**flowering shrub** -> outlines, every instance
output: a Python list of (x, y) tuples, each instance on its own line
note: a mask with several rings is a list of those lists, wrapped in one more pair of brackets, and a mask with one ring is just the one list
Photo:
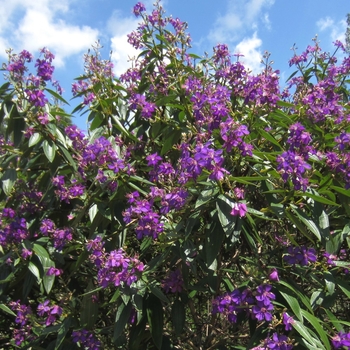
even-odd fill
[(278, 72), (273, 69), (266, 53), (263, 72), (253, 75), (223, 43), (215, 46), (212, 57), (202, 58), (192, 53), (186, 22), (165, 15), (159, 1), (150, 14), (140, 2), (134, 8), (134, 14), (141, 19), (139, 26), (127, 39), (140, 53), (131, 66), (119, 79), (113, 76), (112, 62), (101, 59), (98, 48), (85, 56), (85, 71), (72, 86), (74, 99), (81, 99), (73, 113), (87, 113), (89, 125), (87, 135), (72, 125), (59, 84), (54, 79), (54, 55), (45, 47), (37, 60), (25, 50), (18, 54), (9, 51), (9, 62), (2, 67), (8, 81), (0, 87), (0, 243), (0, 348), (65, 349), (340, 349), (350, 347), (350, 283), (349, 279), (350, 115), (348, 84), (350, 60), (340, 42), (335, 43), (342, 60), (322, 51), (317, 41), (304, 52), (293, 56), (289, 64), (296, 69), (282, 91)]

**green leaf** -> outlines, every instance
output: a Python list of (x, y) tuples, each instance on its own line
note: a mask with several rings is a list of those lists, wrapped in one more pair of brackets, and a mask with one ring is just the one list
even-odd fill
[(8, 196), (10, 196), (11, 192), (15, 182), (17, 179), (17, 173), (15, 169), (10, 168), (5, 171), (3, 176), (2, 177), (2, 186), (4, 193)]
[(346, 189), (341, 187), (335, 186), (330, 186), (331, 189), (335, 190), (335, 191), (344, 195), (348, 197), (350, 197), (350, 189)]
[(303, 321), (303, 317), (302, 315), (300, 306), (298, 301), (297, 298), (296, 298), (288, 293), (280, 291), (281, 294), (287, 302), (293, 312), (298, 318), (301, 321)]
[(217, 185), (216, 184), (212, 184), (212, 186), (208, 189), (201, 191), (201, 193), (199, 195), (195, 204), (195, 208), (197, 208), (209, 202), (214, 199), (217, 194), (219, 193), (219, 189)]
[[(221, 224), (222, 228), (225, 233), (227, 237), (230, 237), (232, 242), (238, 241), (239, 239), (239, 232), (235, 231), (235, 229), (237, 221), (237, 217), (231, 215), (231, 213), (234, 203), (231, 199), (226, 197), (227, 196), (220, 195), (217, 199), (216, 206), (218, 213), (218, 217)], [(237, 236), (234, 236), (234, 234), (237, 234)], [(235, 237), (231, 237), (232, 235)]]
[(62, 323), (58, 331), (57, 337), (54, 350), (59, 350), (70, 328), (72, 321), (73, 320), (69, 317), (67, 318), (65, 318), (65, 319)]
[(338, 206), (339, 206), (339, 204), (319, 195), (313, 194), (309, 192), (303, 192), (303, 196), (311, 198), (318, 202), (329, 205)]
[(80, 318), (80, 326), (84, 328), (90, 329), (94, 329), (93, 328), (98, 317), (98, 313), (99, 303), (93, 301), (92, 296), (93, 295), (88, 292), (90, 292), (96, 289), (95, 288), (92, 282), (93, 281), (89, 281), (86, 291), (86, 293), (83, 298), (81, 305)]
[(325, 348), (318, 339), (314, 338), (310, 333), (308, 329), (303, 323), (296, 320), (295, 319), (292, 325), (295, 330), (309, 343), (308, 345), (308, 349), (319, 350), (325, 350)]
[(55, 157), (56, 151), (56, 147), (54, 143), (50, 140), (51, 141), (45, 140), (44, 139), (42, 146), (45, 154), (48, 160), (52, 163)]
[(317, 318), (305, 310), (302, 309), (301, 312), (303, 316), (307, 319), (314, 328), (319, 335), (324, 345), (326, 350), (330, 350), (331, 348), (327, 335), (323, 328), (321, 326)]
[(323, 274), (325, 281), (328, 292), (331, 296), (334, 293), (335, 289), (335, 284), (334, 277), (330, 272), (326, 271)]
[(33, 250), (38, 256), (43, 257), (49, 259), (49, 255), (46, 249), (42, 246), (38, 244), (34, 243), (32, 248)]
[(163, 334), (163, 308), (161, 302), (158, 298), (151, 294), (147, 301), (147, 317), (153, 341), (156, 348), (160, 350), (162, 346)]
[(293, 211), (298, 217), (313, 234), (317, 237), (320, 242), (321, 240), (321, 233), (318, 228), (318, 227), (313, 220), (308, 217), (306, 213), (305, 213), (301, 210), (300, 209), (293, 206), (292, 209)]
[(172, 131), (168, 132), (163, 144), (161, 151), (161, 155), (163, 155), (169, 151), (173, 146), (175, 144), (179, 141), (181, 134), (181, 130), (170, 130)]
[(184, 304), (180, 300), (176, 299), (173, 304), (171, 312), (171, 317), (172, 323), (174, 327), (175, 333), (178, 337), (182, 332), (185, 324), (185, 308)]
[(36, 278), (39, 284), (41, 283), (41, 276), (39, 268), (31, 261), (30, 261), (28, 265), (28, 268)]
[(205, 233), (204, 251), (205, 257), (205, 261), (208, 269), (217, 269), (213, 264), (216, 260), (222, 245), (225, 235), (225, 233), (221, 226), (214, 218), (209, 227)]
[(16, 314), (9, 308), (5, 305), (4, 304), (0, 304), (0, 309), (1, 309), (5, 312), (13, 316), (16, 316)]
[(40, 133), (35, 133), (33, 134), (32, 134), (29, 140), (29, 144), (28, 142), (29, 147), (31, 147), (38, 143), (41, 139), (42, 137)]
[(261, 128), (257, 130), (265, 139), (269, 141), (276, 146), (277, 146), (279, 150), (283, 150), (283, 149), (279, 143), (271, 134), (267, 133), (264, 129)]
[(170, 303), (169, 299), (166, 296), (159, 288), (153, 285), (149, 285), (149, 288), (153, 295), (157, 297), (159, 299), (166, 303)]
[(61, 95), (54, 91), (48, 88), (46, 88), (44, 89), (48, 92), (54, 97), (65, 104), (69, 105), (69, 104)]
[(118, 339), (121, 335), (122, 334), (129, 319), (131, 313), (132, 307), (132, 303), (128, 302), (126, 305), (123, 303), (120, 304), (116, 313), (113, 336), (113, 342), (116, 343)]
[(63, 154), (65, 158), (68, 162), (73, 168), (75, 170), (77, 169), (77, 165), (75, 161), (74, 160), (71, 155), (65, 147), (59, 143), (58, 144), (58, 148), (60, 149)]

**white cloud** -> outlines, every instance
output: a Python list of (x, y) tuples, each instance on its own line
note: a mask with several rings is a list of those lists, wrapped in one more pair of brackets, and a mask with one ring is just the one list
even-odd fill
[(340, 42), (345, 43), (345, 35), (347, 27), (347, 24), (345, 20), (341, 20), (337, 22), (330, 18), (331, 17), (327, 17), (325, 18), (321, 18), (316, 24), (320, 32), (325, 32), (325, 34), (329, 36), (330, 41), (333, 42), (337, 40), (342, 41)]
[(318, 28), (320, 31), (324, 31), (324, 30), (333, 26), (334, 26), (334, 21), (329, 17), (325, 17), (327, 18), (323, 18), (318, 21), (317, 22), (316, 24)]
[(114, 73), (118, 76), (126, 71), (130, 66), (130, 59), (138, 55), (139, 51), (133, 48), (127, 41), (127, 35), (137, 28), (138, 23), (138, 19), (131, 17), (122, 17), (118, 11), (115, 11), (112, 15), (108, 22), (107, 26), (112, 36), (111, 41), (111, 48), (112, 54), (111, 58), (114, 65)]
[(86, 51), (97, 39), (99, 34), (98, 30), (87, 26), (80, 26), (66, 22), (64, 16), (70, 9), (70, 5), (74, 0), (38, 0), (34, 1), (20, 0), (13, 0), (6, 2), (0, 11), (0, 16), (7, 19), (0, 26), (0, 55), (5, 56), (3, 46), (8, 46), (9, 44), (17, 51), (25, 49), (34, 53), (39, 49), (43, 47), (47, 47), (56, 55), (55, 66), (63, 66), (65, 59), (72, 55)]
[(262, 53), (261, 51), (262, 41), (258, 36), (258, 29), (261, 24), (270, 31), (271, 24), (267, 10), (274, 4), (274, 0), (229, 0), (227, 4), (227, 10), (225, 14), (218, 17), (210, 31), (207, 38), (213, 45), (220, 43), (235, 45), (234, 49), (230, 51), (234, 53), (240, 53), (245, 56), (239, 59), (246, 64), (244, 65), (255, 73), (261, 72), (261, 65)]
[(236, 45), (235, 49), (235, 53), (243, 54), (245, 56), (240, 58), (240, 62), (244, 63), (245, 67), (253, 71), (253, 73), (260, 73), (262, 66), (261, 61), (262, 55), (259, 49), (262, 44), (262, 40), (257, 37), (257, 33), (255, 32), (252, 37), (244, 38), (240, 43)]
[(262, 15), (263, 9), (268, 8), (274, 4), (274, 0), (230, 0), (227, 6), (227, 10), (225, 14), (218, 17), (208, 35), (208, 39), (215, 44), (220, 43), (231, 43), (240, 39), (240, 37), (250, 30), (256, 30), (260, 21), (269, 28), (271, 25), (266, 12)]

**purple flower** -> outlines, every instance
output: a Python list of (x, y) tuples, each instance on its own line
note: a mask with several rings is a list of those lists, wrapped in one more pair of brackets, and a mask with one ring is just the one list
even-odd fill
[(292, 326), (294, 322), (294, 319), (286, 313), (284, 311), (283, 316), (283, 323), (285, 326), (285, 330), (288, 331), (292, 330), (293, 328)]
[(170, 272), (167, 277), (163, 280), (162, 285), (166, 293), (174, 293), (181, 292), (183, 289), (183, 279), (181, 273), (179, 269)]
[(252, 307), (252, 315), (259, 321), (265, 321), (263, 320), (270, 322), (272, 319), (272, 315), (270, 311), (272, 311), (274, 308), (275, 307), (271, 304), (266, 305), (260, 302), (258, 303)]
[(276, 268), (272, 268), (274, 269), (271, 269), (271, 271), (269, 275), (269, 280), (272, 281), (278, 282), (279, 281), (279, 277), (278, 272)]
[(233, 205), (231, 213), (231, 215), (236, 216), (240, 216), (241, 218), (245, 216), (248, 210), (246, 204), (241, 202), (235, 202)]
[(46, 274), (49, 276), (53, 276), (51, 275), (58, 276), (60, 275), (64, 272), (60, 269), (58, 269), (52, 266), (48, 269), (48, 270)]
[(93, 350), (99, 350), (101, 345), (100, 341), (90, 332), (84, 329), (81, 330), (72, 332), (72, 338), (74, 343), (80, 343), (81, 346), (86, 349)]
[(287, 249), (287, 253), (284, 257), (284, 260), (288, 263), (294, 265), (306, 266), (310, 263), (308, 262), (313, 262), (317, 261), (316, 250), (313, 248), (307, 248), (306, 246), (296, 247), (289, 246)]
[(283, 335), (279, 335), (278, 333), (275, 333), (271, 336), (273, 337), (266, 340), (267, 345), (267, 349), (282, 350), (291, 350), (293, 347), (293, 345), (289, 343), (288, 344), (288, 340), (287, 336)]
[(339, 333), (332, 337), (332, 344), (335, 349), (339, 349), (344, 347), (349, 348), (350, 348), (350, 333), (339, 332)]
[(34, 106), (39, 107), (44, 107), (45, 105), (48, 101), (45, 96), (42, 90), (28, 89), (25, 90), (25, 91), (28, 97), (29, 102), (31, 102)]
[(134, 14), (137, 18), (142, 12), (146, 11), (146, 9), (143, 3), (139, 2), (134, 6), (133, 11)]
[(266, 306), (271, 304), (271, 300), (275, 300), (275, 294), (271, 292), (272, 286), (268, 284), (264, 284), (262, 285), (261, 285), (257, 288), (256, 295), (255, 297), (258, 302), (260, 302)]

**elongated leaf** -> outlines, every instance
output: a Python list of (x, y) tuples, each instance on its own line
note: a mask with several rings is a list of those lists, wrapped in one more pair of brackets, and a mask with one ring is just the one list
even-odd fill
[(31, 261), (30, 261), (28, 265), (28, 268), (36, 278), (39, 284), (41, 281), (41, 276), (39, 268)]
[(59, 350), (70, 328), (72, 321), (73, 320), (69, 317), (62, 322), (62, 323), (58, 331), (57, 337), (55, 345), (55, 350)]
[(328, 338), (326, 333), (319, 322), (317, 318), (305, 310), (302, 309), (301, 312), (303, 316), (307, 319), (314, 328), (319, 335), (324, 345), (326, 350), (330, 350), (331, 348)]
[(2, 186), (3, 190), (8, 197), (11, 193), (13, 187), (17, 178), (17, 173), (15, 169), (10, 168), (5, 171), (3, 176), (2, 177)]
[(314, 194), (307, 192), (303, 192), (303, 196), (305, 196), (313, 199), (318, 202), (325, 204), (336, 206), (339, 206), (339, 204), (328, 199), (319, 195)]
[(308, 348), (308, 349), (321, 350), (325, 350), (325, 347), (321, 344), (319, 340), (313, 337), (310, 333), (307, 327), (302, 323), (296, 320), (295, 320), (293, 324), (293, 328), (309, 343)]
[(29, 140), (29, 144), (28, 142), (29, 147), (31, 147), (38, 143), (41, 139), (42, 138), (40, 133), (35, 133), (33, 134), (32, 134)]
[(61, 95), (54, 91), (48, 88), (46, 88), (44, 89), (52, 95), (52, 96), (65, 104), (69, 105), (69, 104)]
[(149, 288), (153, 295), (160, 299), (161, 300), (166, 303), (170, 303), (169, 299), (166, 296), (159, 288), (153, 285), (149, 285)]
[(172, 324), (173, 324), (176, 335), (179, 336), (183, 330), (183, 329), (185, 322), (185, 309), (184, 305), (181, 301), (177, 299), (172, 306), (171, 315)]
[(116, 343), (119, 337), (120, 337), (124, 330), (130, 316), (132, 308), (132, 303), (128, 301), (128, 304), (121, 303), (119, 306), (117, 311), (115, 320), (113, 338), (113, 342)]
[(48, 160), (52, 163), (55, 157), (56, 151), (56, 147), (54, 143), (50, 140), (51, 141), (45, 140), (44, 140), (42, 146), (45, 154)]
[(157, 349), (162, 349), (163, 331), (163, 308), (160, 300), (156, 297), (151, 294), (147, 301), (147, 317), (153, 341)]
[(303, 317), (302, 315), (300, 306), (298, 301), (297, 298), (296, 298), (288, 293), (280, 291), (281, 294), (287, 302), (293, 312), (298, 318), (301, 321), (303, 321)]
[[(98, 315), (98, 311), (99, 305), (98, 303), (93, 301), (92, 296), (91, 294), (86, 294), (83, 298), (81, 306), (80, 319), (80, 323), (81, 327), (89, 329), (92, 329), (97, 319)], [(95, 288), (92, 282), (90, 281), (87, 287), (86, 293), (87, 291), (87, 293), (95, 289)]]
[(321, 233), (318, 228), (314, 221), (310, 218), (303, 212), (300, 209), (291, 207), (293, 211), (297, 216), (305, 225), (318, 239), (320, 242), (321, 240)]
[[(221, 224), (221, 226), (226, 235), (227, 236), (231, 236), (233, 233), (236, 225), (237, 217), (231, 215), (231, 212), (234, 204), (232, 200), (226, 197), (227, 196), (220, 195), (217, 199), (216, 206), (218, 213), (218, 217)], [(235, 238), (236, 242), (239, 238), (239, 236)]]
[(5, 305), (4, 304), (0, 304), (0, 309), (1, 309), (5, 312), (13, 316), (16, 316), (16, 314), (9, 308)]

